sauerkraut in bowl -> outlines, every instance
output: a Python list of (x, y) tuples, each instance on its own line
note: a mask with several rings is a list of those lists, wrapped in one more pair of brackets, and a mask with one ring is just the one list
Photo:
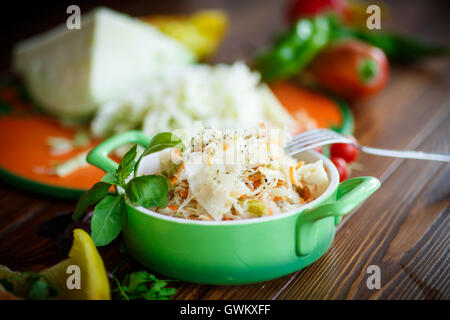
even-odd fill
[(166, 149), (143, 158), (137, 175), (152, 174), (164, 175), (169, 183), (168, 205), (164, 208), (148, 208), (155, 212), (174, 217), (205, 221), (231, 221), (279, 215), (297, 208), (316, 199), (327, 190), (330, 182), (322, 160), (309, 163), (297, 160), (287, 155), (283, 148), (289, 137), (284, 131), (277, 129), (269, 129), (262, 125), (258, 128), (225, 130), (207, 129), (197, 130), (186, 142), (186, 148), (183, 153), (176, 149)]

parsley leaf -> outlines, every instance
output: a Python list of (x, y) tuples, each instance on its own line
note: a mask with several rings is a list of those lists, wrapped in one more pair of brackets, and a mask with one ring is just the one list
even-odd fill
[(12, 282), (7, 279), (0, 279), (0, 286), (3, 286), (4, 289), (10, 292), (13, 292), (14, 288), (14, 286)]
[(52, 284), (49, 281), (46, 277), (38, 273), (32, 272), (26, 272), (20, 273), (9, 271), (10, 276), (3, 274), (6, 278), (0, 279), (0, 283), (4, 289), (10, 292), (16, 296), (26, 299), (39, 300), (45, 300), (51, 298), (56, 298), (58, 294), (58, 289)]
[(167, 206), (168, 190), (168, 185), (166, 180), (164, 177), (155, 175), (146, 175), (134, 178), (127, 183), (126, 190), (126, 194), (129, 199), (134, 203), (143, 207), (159, 207), (163, 208)]
[(126, 221), (126, 210), (124, 197), (121, 195), (108, 195), (101, 201), (95, 207), (91, 222), (91, 236), (96, 246), (103, 246), (108, 244), (117, 237)]
[(115, 294), (115, 299), (121, 299), (130, 300), (135, 299), (158, 300), (168, 300), (178, 291), (174, 288), (166, 288), (167, 280), (159, 280), (153, 275), (145, 271), (139, 271), (130, 274), (126, 274), (121, 284), (117, 278), (113, 277), (117, 285), (118, 286), (111, 291)]

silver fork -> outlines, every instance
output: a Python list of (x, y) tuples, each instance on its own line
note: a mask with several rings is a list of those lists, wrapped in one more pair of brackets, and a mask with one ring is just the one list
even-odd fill
[(316, 129), (314, 130), (309, 130), (301, 133), (293, 137), (288, 143), (285, 148), (286, 152), (290, 155), (296, 154), (306, 150), (325, 145), (339, 143), (351, 144), (353, 145), (363, 152), (374, 155), (412, 159), (431, 160), (437, 161), (450, 162), (450, 155), (435, 153), (427, 153), (420, 151), (405, 151), (384, 149), (362, 146), (350, 139), (330, 129)]

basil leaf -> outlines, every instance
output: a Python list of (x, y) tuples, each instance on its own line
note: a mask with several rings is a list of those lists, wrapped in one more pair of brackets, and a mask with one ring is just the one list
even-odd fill
[(121, 182), (119, 177), (117, 173), (115, 172), (109, 172), (103, 176), (101, 180), (103, 182), (113, 185), (121, 185)]
[(129, 199), (134, 203), (143, 207), (159, 207), (163, 208), (167, 206), (168, 189), (168, 185), (164, 177), (160, 176), (152, 175), (145, 175), (134, 178), (127, 183), (126, 190), (126, 194)]
[(119, 195), (109, 195), (96, 205), (91, 223), (91, 237), (96, 246), (103, 246), (108, 244), (116, 238), (122, 229), (123, 226), (126, 221), (126, 208), (123, 196)]
[(184, 151), (186, 147), (180, 138), (170, 132), (164, 132), (156, 135), (152, 138), (149, 144), (139, 158), (135, 165), (134, 170), (134, 177), (136, 177), (138, 170), (139, 165), (143, 157), (150, 154), (172, 147), (177, 148), (182, 151)]
[(119, 178), (120, 184), (122, 187), (125, 185), (125, 181), (132, 172), (134, 168), (136, 155), (137, 153), (137, 145), (134, 145), (124, 156), (117, 169), (117, 175)]
[(156, 135), (152, 138), (149, 144), (145, 150), (142, 156), (157, 152), (167, 148), (175, 147), (184, 152), (185, 146), (182, 141), (179, 137), (175, 135), (170, 132), (164, 132)]
[(101, 200), (107, 195), (109, 190), (111, 186), (109, 183), (102, 182), (98, 182), (89, 190), (82, 195), (77, 204), (72, 217), (73, 220), (78, 220), (85, 211), (89, 207), (97, 203)]

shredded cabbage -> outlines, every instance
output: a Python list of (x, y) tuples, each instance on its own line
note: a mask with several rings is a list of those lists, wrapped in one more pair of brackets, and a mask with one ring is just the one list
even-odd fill
[(284, 131), (271, 129), (265, 126), (257, 129), (236, 129), (232, 130), (200, 129), (195, 132), (182, 155), (171, 149), (166, 150), (159, 155), (159, 167), (155, 166), (155, 155), (143, 158), (142, 169), (138, 174), (150, 174), (164, 172), (171, 184), (167, 208), (152, 208), (152, 210), (169, 215), (184, 218), (202, 220), (238, 220), (279, 214), (298, 207), (315, 199), (327, 189), (329, 180), (322, 161), (306, 164), (286, 155), (283, 148), (289, 136)]
[(220, 64), (213, 66), (199, 64), (173, 68), (167, 68), (153, 80), (138, 88), (121, 99), (110, 101), (100, 107), (91, 125), (91, 131), (97, 138), (104, 138), (131, 129), (141, 129), (145, 134), (152, 136), (159, 132), (172, 131), (182, 128), (188, 130), (193, 129), (196, 121), (201, 121), (203, 126), (221, 129), (230, 128), (251, 128), (262, 122), (281, 128), (285, 127), (290, 130), (296, 127), (296, 122), (284, 109), (267, 86), (260, 83), (260, 75), (256, 72), (252, 72), (244, 63), (238, 62), (231, 65)]

